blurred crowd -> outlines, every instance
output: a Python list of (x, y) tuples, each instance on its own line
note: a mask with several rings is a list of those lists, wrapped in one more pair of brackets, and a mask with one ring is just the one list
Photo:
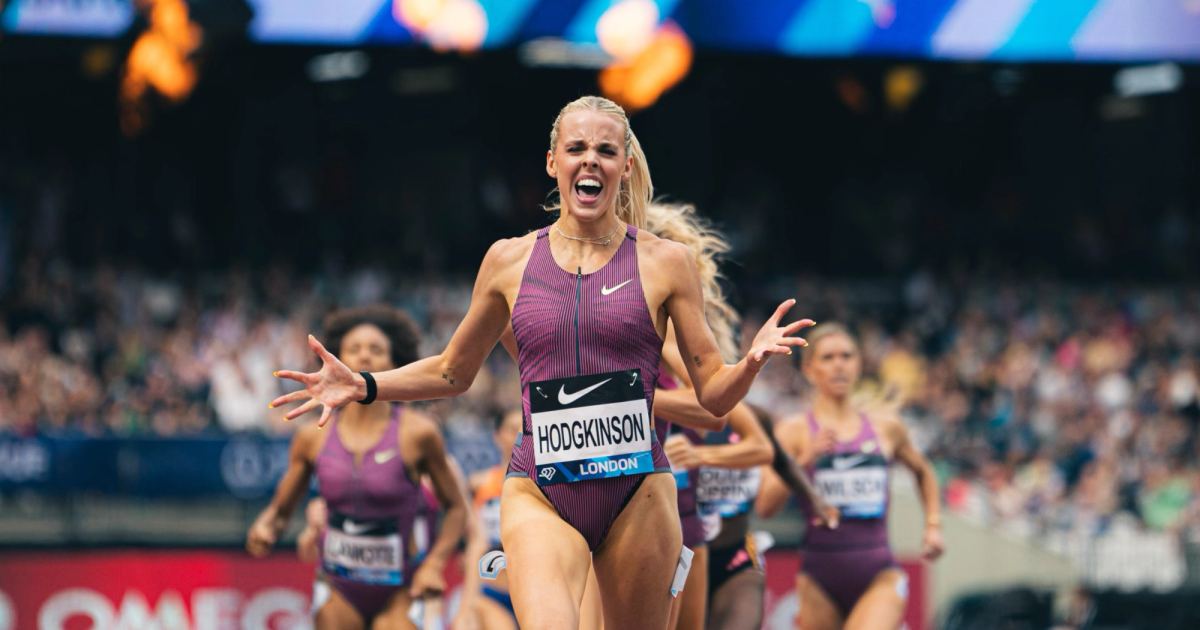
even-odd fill
[[(1200, 441), (1197, 437), (1200, 414), (1200, 290), (1193, 288), (1126, 288), (992, 282), (915, 273), (902, 281), (836, 282), (787, 277), (753, 292), (762, 302), (746, 304), (746, 338), (752, 336), (774, 296), (794, 295), (800, 301), (795, 314), (846, 322), (860, 334), (865, 375), (859, 394), (867, 405), (891, 405), (907, 421), (919, 446), (935, 463), (950, 511), (1022, 538), (1072, 531), (1096, 534), (1123, 518), (1132, 518), (1151, 531), (1200, 533)], [(144, 436), (174, 437), (249, 432), (285, 435), (296, 427), (265, 405), (287, 385), (272, 376), (273, 369), (315, 367), (304, 338), (336, 307), (387, 302), (408, 310), (425, 331), (424, 354), (442, 349), (470, 303), (470, 280), (416, 278), (371, 268), (299, 276), (284, 265), (168, 280), (140, 268), (105, 265), (75, 270), (63, 262), (28, 259), (15, 271), (0, 329), (0, 431), (21, 435)], [(432, 405), (449, 435), (486, 433), (491, 413), (519, 403), (519, 390), (512, 360), (501, 350), (493, 353), (471, 392), (457, 400)], [(780, 359), (769, 366), (749, 396), (782, 420), (804, 410), (810, 393), (795, 363)]]
[[(853, 322), (861, 337), (865, 378), (859, 393), (865, 404), (896, 408), (909, 426), (920, 449), (934, 461), (948, 510), (1012, 536), (1045, 540), (1077, 534), (1095, 536), (1134, 520), (1145, 529), (1200, 538), (1200, 439), (1200, 383), (1196, 364), (1200, 353), (1200, 290), (1193, 286), (1115, 288), (1111, 285), (1075, 286), (1054, 282), (1019, 284), (968, 278), (941, 281), (919, 272), (902, 283), (845, 285), (801, 281), (793, 290), (801, 304), (825, 304), (816, 317)], [(805, 406), (804, 382), (773, 365), (773, 377), (754, 393), (778, 412), (801, 411)]]

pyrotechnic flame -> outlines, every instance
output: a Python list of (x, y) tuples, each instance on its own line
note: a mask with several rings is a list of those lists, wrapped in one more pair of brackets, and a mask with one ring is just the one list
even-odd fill
[(600, 86), (606, 96), (631, 111), (643, 109), (653, 104), (661, 95), (681, 81), (689, 72), (693, 56), (692, 44), (684, 32), (676, 25), (668, 20), (658, 29), (649, 45), (629, 63), (618, 62), (601, 72), (599, 79)]
[(145, 101), (150, 87), (174, 104), (184, 101), (194, 89), (197, 79), (196, 67), (190, 56), (202, 42), (202, 29), (190, 21), (187, 6), (182, 0), (138, 0), (139, 9), (148, 15), (149, 27), (135, 42), (126, 61), (120, 92), (122, 107), (122, 126), (127, 135), (136, 135), (144, 126), (147, 112)]

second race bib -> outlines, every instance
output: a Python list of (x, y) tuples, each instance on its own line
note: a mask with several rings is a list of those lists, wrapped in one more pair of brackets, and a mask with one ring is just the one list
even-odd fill
[(817, 462), (815, 474), (816, 489), (827, 502), (841, 511), (844, 518), (875, 518), (883, 516), (886, 510), (888, 474), (887, 464), (882, 456), (876, 454), (866, 455), (848, 455), (826, 456)]
[(653, 431), (640, 370), (633, 370), (532, 382), (529, 386), (532, 436), (525, 436), (533, 441), (538, 484), (543, 485), (654, 472), (651, 445)]
[(399, 585), (403, 584), (402, 572), (404, 563), (404, 550), (394, 519), (382, 521), (357, 522), (335, 513), (331, 516), (329, 526), (324, 540), (323, 567), (327, 573), (366, 584)]
[(743, 469), (727, 469), (702, 467), (699, 472), (699, 482), (697, 488), (697, 501), (702, 511), (717, 513), (726, 518), (747, 512), (757, 496), (761, 480), (761, 468)]

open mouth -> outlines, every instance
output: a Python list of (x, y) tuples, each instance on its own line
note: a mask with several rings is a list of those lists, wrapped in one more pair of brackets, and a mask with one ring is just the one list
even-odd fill
[(580, 202), (587, 203), (595, 202), (599, 197), (603, 189), (603, 185), (598, 180), (590, 178), (586, 178), (578, 181), (574, 187), (576, 197)]

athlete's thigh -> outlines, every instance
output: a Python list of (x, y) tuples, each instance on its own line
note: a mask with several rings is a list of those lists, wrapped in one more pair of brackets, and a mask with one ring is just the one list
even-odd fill
[(590, 558), (588, 546), (582, 535), (562, 519), (534, 483), (527, 478), (515, 477), (505, 481), (501, 502), (501, 537), (507, 560), (509, 588), (519, 626), (524, 630), (576, 629), (578, 625), (579, 606), (585, 586)]
[(700, 546), (695, 549), (692, 565), (683, 591), (678, 598), (680, 602), (680, 610), (677, 622), (675, 626), (676, 630), (703, 630), (705, 626), (708, 586), (708, 546)]
[(589, 568), (587, 582), (580, 609), (580, 615), (579, 630), (604, 630), (602, 600), (597, 579), (593, 568)]
[(670, 587), (682, 546), (674, 478), (667, 474), (648, 474), (615, 521), (601, 546), (592, 557), (603, 600), (605, 627), (626, 630), (662, 630), (666, 627), (670, 611)]
[(390, 598), (388, 602), (371, 623), (371, 630), (418, 630), (408, 616), (409, 610), (412, 605), (413, 601), (406, 588), (401, 588)]
[(801, 630), (843, 630), (844, 621), (841, 613), (832, 599), (817, 582), (805, 573), (800, 573), (796, 579), (797, 593), (799, 601), (799, 612), (797, 618), (797, 627)]
[(891, 568), (879, 572), (866, 591), (858, 600), (848, 616), (843, 630), (897, 630), (903, 621), (907, 600), (907, 576), (901, 569)]
[(314, 616), (314, 630), (363, 630), (365, 623), (355, 608), (334, 588), (330, 587), (329, 599), (319, 608)]
[(762, 624), (764, 603), (765, 577), (761, 570), (744, 570), (730, 578), (712, 595), (707, 626), (707, 630), (759, 630)]
[(517, 630), (516, 622), (511, 612), (505, 607), (488, 597), (480, 595), (475, 602), (475, 610), (480, 623), (481, 630)]

